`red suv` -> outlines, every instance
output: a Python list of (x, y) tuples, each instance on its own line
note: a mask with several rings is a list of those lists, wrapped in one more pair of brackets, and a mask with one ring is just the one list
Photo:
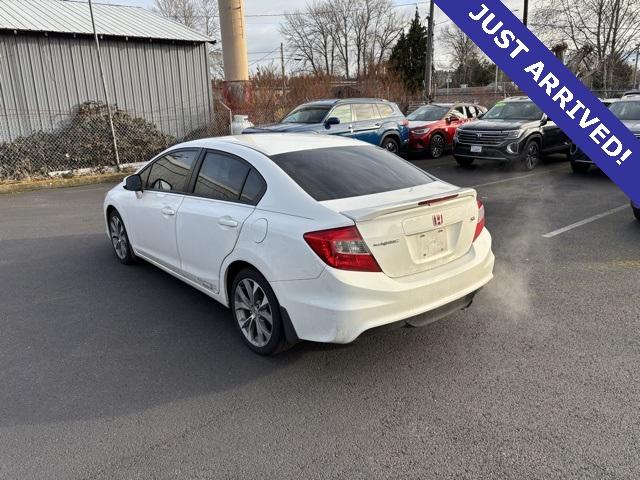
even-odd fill
[(409, 150), (415, 152), (426, 152), (433, 158), (438, 158), (442, 156), (445, 150), (453, 146), (453, 138), (458, 126), (473, 120), (487, 111), (485, 107), (473, 104), (433, 103), (418, 108), (408, 116), (410, 137), (409, 142)]

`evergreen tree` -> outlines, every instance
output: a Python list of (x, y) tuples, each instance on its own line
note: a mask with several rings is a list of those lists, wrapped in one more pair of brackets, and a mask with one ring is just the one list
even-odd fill
[(390, 60), (392, 67), (400, 75), (404, 82), (406, 88), (411, 92), (415, 92), (422, 89), (424, 81), (426, 50), (427, 28), (423, 26), (417, 9), (415, 15), (406, 34), (403, 32), (399, 38), (391, 53)]

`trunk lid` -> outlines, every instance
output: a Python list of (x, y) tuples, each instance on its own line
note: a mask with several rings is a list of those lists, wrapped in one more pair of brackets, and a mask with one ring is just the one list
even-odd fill
[(427, 271), (453, 261), (462, 256), (471, 248), (476, 227), (478, 210), (475, 189), (458, 188), (446, 183), (438, 181), (430, 184), (397, 191), (322, 202), (327, 207), (353, 220), (369, 249), (386, 275), (395, 278)]

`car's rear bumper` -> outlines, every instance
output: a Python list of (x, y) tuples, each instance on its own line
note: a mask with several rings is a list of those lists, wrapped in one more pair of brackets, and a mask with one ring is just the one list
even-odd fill
[[(469, 304), (474, 293), (490, 281), (493, 275), (494, 256), (491, 250), (491, 235), (485, 230), (476, 241), (467, 254), (453, 262), (426, 272), (399, 278), (392, 278), (382, 273), (353, 272), (338, 270), (327, 267), (319, 277), (313, 280), (272, 282), (272, 286), (281, 304), (287, 311), (299, 339), (323, 342), (349, 343), (367, 330), (405, 320), (410, 324), (421, 324), (436, 320), (444, 314), (451, 313), (451, 309), (464, 308)], [(414, 317), (422, 315), (422, 319)]]

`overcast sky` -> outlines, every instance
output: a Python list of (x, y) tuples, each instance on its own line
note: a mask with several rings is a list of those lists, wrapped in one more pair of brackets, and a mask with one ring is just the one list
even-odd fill
[[(279, 32), (279, 26), (282, 19), (277, 17), (253, 18), (246, 18), (250, 68), (254, 70), (257, 66), (279, 61), (279, 49), (282, 38)], [(307, 0), (244, 0), (246, 14), (277, 14), (303, 8), (307, 4)], [(424, 0), (418, 2), (409, 0), (392, 0), (399, 10), (404, 12), (408, 15), (413, 15), (417, 4), (421, 15), (423, 18), (428, 10), (428, 2)], [(154, 0), (97, 0), (97, 2), (139, 6), (147, 8), (153, 8)], [(445, 53), (436, 51), (436, 64), (438, 68), (447, 68), (448, 61)], [(523, 0), (503, 0), (511, 9), (521, 9), (516, 15), (522, 16)], [(447, 17), (437, 9), (436, 22), (440, 24), (440, 28), (446, 25)]]

